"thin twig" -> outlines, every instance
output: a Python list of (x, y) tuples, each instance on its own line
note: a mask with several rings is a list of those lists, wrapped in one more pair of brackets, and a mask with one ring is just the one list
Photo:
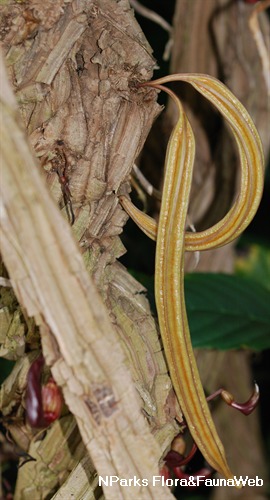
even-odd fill
[(172, 26), (161, 16), (154, 11), (142, 5), (139, 1), (135, 0), (130, 0), (130, 3), (134, 10), (144, 17), (154, 22), (160, 26), (166, 31), (170, 33), (171, 33), (172, 29)]
[(130, 0), (131, 5), (137, 13), (162, 27), (162, 28), (170, 34), (169, 39), (165, 46), (163, 56), (163, 60), (167, 61), (169, 59), (173, 43), (173, 40), (171, 36), (172, 30), (172, 26), (161, 16), (154, 11), (144, 6), (137, 0)]
[(136, 164), (134, 164), (133, 167), (133, 174), (137, 179), (147, 194), (154, 197), (158, 200), (161, 200), (161, 192), (152, 185), (143, 174)]

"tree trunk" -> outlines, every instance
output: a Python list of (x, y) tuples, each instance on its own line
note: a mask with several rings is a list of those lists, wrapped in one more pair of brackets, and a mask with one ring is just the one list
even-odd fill
[[(142, 286), (115, 260), (125, 252), (119, 237), (127, 217), (118, 203), (117, 193), (129, 190), (129, 174), (159, 108), (154, 101), (144, 101), (136, 91), (135, 82), (151, 77), (154, 62), (148, 45), (127, 2), (110, 0), (60, 2), (6, 3), (1, 9), (3, 45), (9, 75), (32, 149), (40, 161), (40, 166), (33, 159), (22, 130), (13, 99), (2, 67), (3, 83), (1, 99), (4, 113), (4, 179), (2, 196), (4, 204), (2, 254), (15, 292), (24, 313), (35, 318), (40, 330), (43, 353), (57, 383), (62, 388), (66, 404), (75, 417), (84, 443), (99, 474), (105, 476), (148, 478), (148, 487), (121, 488), (118, 483), (103, 489), (107, 498), (171, 498), (168, 487), (152, 486), (152, 477), (159, 474), (158, 462), (179, 430), (175, 417), (181, 420), (180, 410), (174, 398), (155, 324)], [(23, 335), (17, 338), (13, 327), (3, 339), (2, 352), (7, 358), (17, 360), (14, 370), (2, 386), (1, 407), (8, 428), (15, 442), (34, 459), (19, 469), (15, 498), (58, 498), (64, 498), (67, 490), (79, 499), (84, 491), (86, 499), (101, 495), (92, 464), (86, 458), (72, 418), (67, 412), (40, 437), (24, 423), (24, 398), (27, 374), (30, 364), (37, 355), (38, 339), (33, 323), (23, 324)], [(47, 184), (63, 215), (72, 223), (72, 234), (68, 223), (63, 221), (43, 186), (41, 176), (45, 177)], [(19, 307), (6, 307), (7, 325), (11, 325)], [(10, 302), (10, 290), (5, 301)]]

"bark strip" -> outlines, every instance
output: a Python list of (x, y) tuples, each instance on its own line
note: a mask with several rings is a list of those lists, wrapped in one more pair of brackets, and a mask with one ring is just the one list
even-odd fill
[(123, 489), (117, 484), (105, 490), (106, 498), (171, 498), (169, 489), (152, 485), (152, 477), (159, 474), (157, 464), (161, 453), (142, 416), (130, 374), (124, 364), (124, 357), (117, 337), (110, 322), (107, 311), (91, 279), (85, 270), (81, 254), (72, 236), (70, 227), (62, 217), (47, 191), (38, 171), (19, 118), (14, 99), (9, 89), (3, 65), (1, 61), (1, 79), (2, 83), (1, 102), (3, 113), (0, 123), (3, 146), (1, 197), (2, 201), (1, 220), (1, 250), (17, 297), (29, 316), (34, 316), (38, 323), (49, 328), (51, 334), (44, 335), (46, 362), (52, 365), (52, 372), (56, 381), (62, 388), (66, 403), (75, 416), (84, 442), (100, 475), (114, 475), (126, 478), (135, 476), (148, 479), (149, 487)]

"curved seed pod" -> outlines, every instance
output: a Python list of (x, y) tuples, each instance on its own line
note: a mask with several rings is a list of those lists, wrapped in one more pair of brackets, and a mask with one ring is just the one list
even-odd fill
[[(171, 135), (167, 149), (165, 168), (165, 176), (159, 221), (158, 226), (154, 220), (141, 212), (124, 196), (119, 197), (121, 204), (142, 230), (151, 238), (157, 240), (155, 282), (155, 296), (161, 334), (165, 352), (174, 388), (193, 438), (209, 464), (227, 478), (233, 477), (227, 464), (222, 444), (217, 434), (206, 400), (200, 379), (191, 343), (184, 297), (184, 251), (204, 250), (225, 245), (237, 237), (248, 225), (256, 212), (262, 195), (264, 166), (261, 142), (254, 124), (244, 107), (222, 83), (210, 76), (197, 74), (177, 74), (139, 85), (149, 86), (165, 91), (174, 99), (179, 111), (179, 119)], [(185, 233), (185, 229), (195, 152), (194, 137), (189, 123), (180, 102), (174, 93), (160, 84), (181, 79), (190, 83), (209, 100), (213, 103), (228, 122), (237, 143), (241, 166), (241, 185), (236, 201), (223, 219), (208, 230), (197, 233)]]
[(197, 367), (192, 347), (189, 330), (184, 297), (184, 236), (195, 152), (195, 145), (193, 133), (191, 127), (179, 101), (173, 92), (166, 90), (177, 104), (179, 112), (179, 119), (171, 135), (167, 149), (164, 185), (157, 235), (155, 275), (155, 296), (161, 335), (171, 377), (175, 391), (192, 436), (198, 447), (211, 466), (229, 479), (233, 476), (227, 464), (222, 444), (217, 434), (204, 393)]
[(152, 240), (156, 241), (157, 235), (157, 221), (139, 209), (124, 195), (120, 195), (119, 200), (122, 206), (127, 213), (143, 232)]
[[(195, 88), (215, 106), (225, 118), (229, 124), (237, 143), (240, 158), (241, 172), (241, 180), (239, 192), (235, 203), (223, 219), (207, 230), (195, 233), (185, 232), (185, 250), (190, 251), (205, 250), (220, 247), (234, 240), (250, 223), (256, 212), (262, 196), (264, 176), (264, 162), (261, 142), (255, 126), (249, 115), (244, 107), (229, 90), (225, 85), (213, 77), (200, 74), (175, 74), (154, 81), (141, 84), (140, 86), (150, 86), (156, 88), (161, 84), (173, 81), (185, 81), (189, 83)], [(137, 210), (127, 198), (121, 197), (120, 201), (127, 212), (150, 238), (156, 240), (157, 225), (155, 220)]]

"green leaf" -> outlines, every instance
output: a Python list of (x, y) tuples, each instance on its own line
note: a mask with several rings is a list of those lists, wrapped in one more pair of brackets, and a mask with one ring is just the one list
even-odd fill
[[(257, 350), (270, 349), (270, 291), (252, 278), (234, 275), (207, 273), (194, 273), (185, 275), (185, 298), (193, 347), (198, 348), (213, 348), (223, 350), (246, 348)], [(154, 299), (154, 277), (130, 269), (132, 275), (147, 288), (147, 293), (153, 313), (156, 315)]]
[(200, 273), (186, 275), (185, 284), (186, 303), (193, 346), (223, 349), (232, 349), (244, 347), (257, 350), (265, 349), (270, 347), (270, 291), (252, 279), (235, 275)]
[(270, 248), (265, 246), (253, 244), (249, 246), (247, 250), (246, 250), (236, 258), (236, 264), (235, 266), (236, 274), (249, 277), (260, 283), (270, 291)]

